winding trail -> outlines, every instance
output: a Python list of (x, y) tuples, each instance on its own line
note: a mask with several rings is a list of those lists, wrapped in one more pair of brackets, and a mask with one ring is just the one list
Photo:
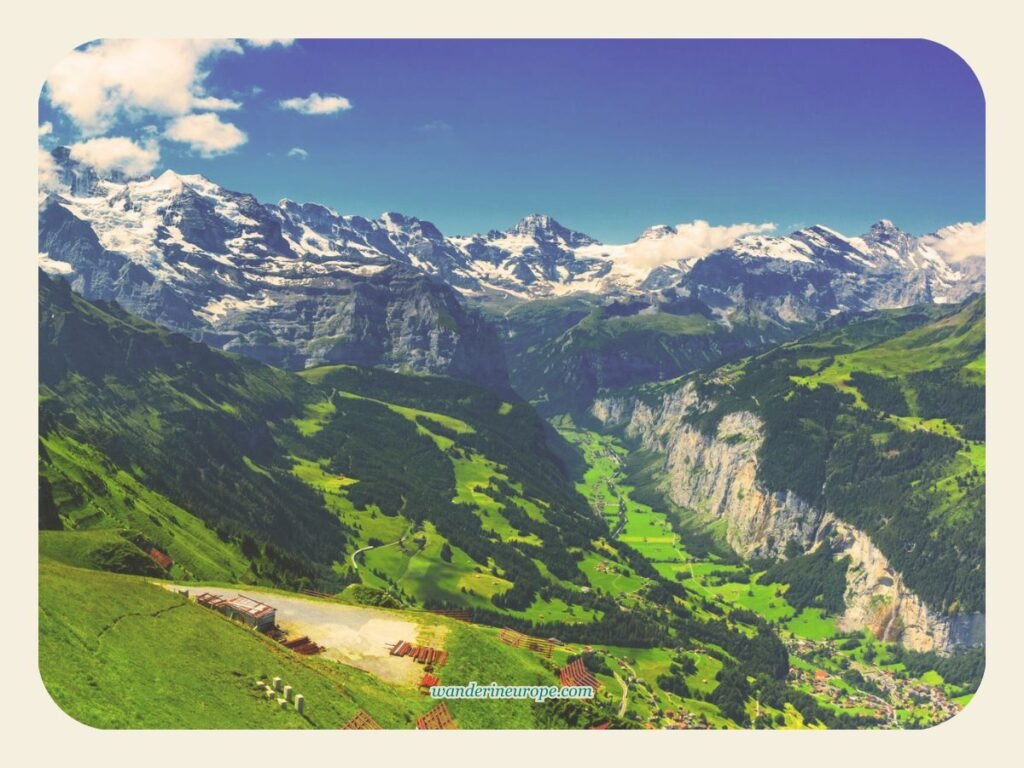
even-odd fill
[(613, 668), (612, 673), (614, 678), (618, 683), (622, 689), (622, 696), (618, 712), (618, 717), (624, 717), (626, 711), (628, 706), (628, 684)]
[(116, 617), (108, 624), (101, 628), (97, 635), (97, 640), (102, 638), (106, 633), (114, 628), (118, 623), (127, 618), (134, 617), (147, 616), (155, 618), (169, 611), (184, 607), (189, 604), (187, 600), (185, 602), (165, 607), (153, 612), (133, 612), (122, 614)]
[(373, 549), (378, 549), (402, 543), (406, 539), (409, 534), (408, 530), (397, 540), (385, 544), (377, 545), (369, 545), (361, 548), (352, 553), (350, 559), (354, 568), (359, 568), (358, 564), (356, 560), (356, 556), (363, 552)]

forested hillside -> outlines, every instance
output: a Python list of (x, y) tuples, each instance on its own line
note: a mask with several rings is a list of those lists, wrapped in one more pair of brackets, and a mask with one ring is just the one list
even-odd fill
[[(710, 436), (727, 413), (750, 410), (764, 421), (764, 439), (758, 451), (758, 479), (771, 491), (791, 491), (867, 532), (906, 580), (906, 584), (937, 610), (954, 614), (984, 610), (984, 384), (985, 366), (984, 297), (954, 308), (924, 307), (886, 312), (842, 324), (695, 378), (701, 403), (686, 419)], [(643, 388), (641, 396), (650, 401), (670, 385)]]

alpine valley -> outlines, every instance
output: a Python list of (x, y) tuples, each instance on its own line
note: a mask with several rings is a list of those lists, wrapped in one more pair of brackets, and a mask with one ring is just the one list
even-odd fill
[[(101, 728), (338, 728), (367, 717), (386, 728), (410, 728), (437, 704), (417, 686), (422, 668), (396, 652), (402, 641), (446, 650), (450, 661), (432, 668), (443, 684), (555, 685), (583, 667), (599, 685), (594, 699), (445, 702), (460, 728), (914, 728), (942, 722), (969, 702), (984, 672), (985, 548), (985, 271), (983, 254), (953, 260), (940, 245), (972, 225), (912, 236), (886, 219), (850, 237), (820, 224), (779, 236), (761, 228), (704, 250), (680, 249), (680, 229), (654, 225), (629, 244), (605, 244), (537, 213), (504, 231), (448, 236), (428, 221), (391, 211), (373, 220), (287, 199), (271, 205), (197, 175), (99, 176), (58, 147), (52, 153), (59, 181), (39, 198), (39, 396), (40, 656), (43, 679), (56, 702), (76, 719)], [(278, 636), (306, 636), (322, 652), (307, 656), (194, 602), (195, 593), (246, 594), (277, 608)], [(268, 700), (257, 680), (277, 676), (306, 696), (304, 712)]]

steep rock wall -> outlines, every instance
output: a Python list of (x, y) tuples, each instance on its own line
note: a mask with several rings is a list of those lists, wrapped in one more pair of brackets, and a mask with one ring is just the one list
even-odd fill
[(845, 597), (847, 609), (837, 622), (842, 630), (871, 629), (878, 638), (901, 642), (912, 650), (947, 652), (960, 645), (977, 645), (984, 641), (984, 618), (982, 614), (947, 617), (932, 610), (904, 584), (902, 578), (865, 532), (847, 524), (790, 492), (770, 492), (757, 479), (757, 453), (763, 441), (763, 425), (758, 415), (745, 411), (730, 413), (721, 420), (715, 435), (705, 435), (686, 421), (687, 412), (701, 404), (692, 384), (667, 394), (656, 404), (625, 398), (604, 398), (593, 403), (592, 415), (606, 425), (621, 428), (626, 436), (664, 457), (662, 490), (673, 503), (696, 511), (704, 520), (725, 520), (727, 543), (742, 557), (781, 557), (787, 542), (795, 540), (804, 551), (813, 551), (827, 540), (838, 557), (850, 557)]

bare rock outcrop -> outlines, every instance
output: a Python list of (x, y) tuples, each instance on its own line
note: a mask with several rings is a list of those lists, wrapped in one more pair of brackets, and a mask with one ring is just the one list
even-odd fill
[(590, 412), (603, 423), (621, 428), (627, 437), (664, 456), (662, 489), (674, 504), (693, 510), (706, 521), (725, 520), (727, 543), (742, 557), (782, 557), (788, 541), (796, 541), (802, 550), (810, 553), (827, 541), (837, 558), (850, 557), (845, 595), (846, 609), (837, 622), (842, 630), (871, 629), (877, 638), (901, 642), (912, 650), (948, 652), (961, 645), (977, 645), (984, 641), (984, 615), (945, 616), (929, 608), (905, 583), (867, 533), (844, 522), (793, 493), (768, 491), (757, 479), (758, 451), (763, 441), (763, 423), (757, 415), (748, 411), (731, 412), (722, 418), (714, 435), (706, 435), (687, 421), (687, 414), (701, 404), (695, 388), (689, 383), (653, 404), (634, 399), (607, 398), (596, 401)]

